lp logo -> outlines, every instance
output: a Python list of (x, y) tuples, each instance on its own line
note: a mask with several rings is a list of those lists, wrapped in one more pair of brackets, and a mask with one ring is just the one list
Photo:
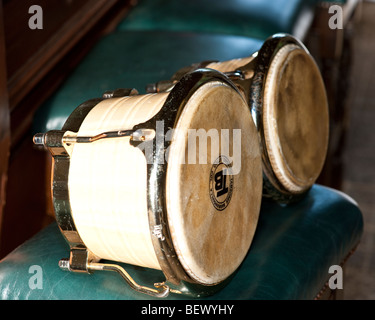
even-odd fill
[(332, 290), (339, 289), (343, 289), (343, 272), (342, 267), (341, 267), (337, 265), (332, 265), (329, 269), (329, 273), (332, 274), (334, 274), (330, 277), (329, 282), (329, 288)]
[(233, 188), (233, 177), (231, 168), (230, 163), (228, 158), (224, 156), (219, 156), (215, 161), (212, 167), (210, 172), (209, 185), (209, 193), (211, 201), (214, 206), (218, 211), (222, 211), (228, 206), (232, 196)]
[(29, 288), (32, 290), (39, 289), (43, 289), (43, 274), (42, 269), (40, 266), (36, 265), (32, 265), (29, 269), (29, 274), (35, 274), (29, 278)]
[(37, 5), (32, 5), (29, 9), (28, 13), (31, 14), (33, 14), (34, 15), (30, 17), (28, 24), (30, 29), (34, 30), (37, 29), (43, 29), (43, 11), (41, 7)]
[(226, 169), (223, 169), (223, 170), (216, 173), (215, 176), (215, 190), (217, 193), (217, 195), (215, 196), (219, 197), (227, 193), (228, 193), (228, 188), (226, 185), (227, 176)]

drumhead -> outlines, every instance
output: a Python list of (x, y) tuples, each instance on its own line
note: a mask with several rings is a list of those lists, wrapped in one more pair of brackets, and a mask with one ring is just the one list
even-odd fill
[[(174, 248), (179, 260), (187, 274), (198, 283), (206, 285), (214, 285), (229, 277), (240, 265), (248, 251), (254, 235), (258, 219), (262, 194), (262, 172), (259, 142), (256, 130), (247, 104), (239, 93), (225, 82), (211, 81), (200, 86), (188, 100), (179, 117), (169, 150), (165, 192), (169, 228)], [(207, 153), (206, 162), (202, 159), (199, 147), (207, 141)], [(220, 148), (211, 148), (215, 142), (215, 132), (218, 133)], [(193, 134), (199, 132), (203, 133), (203, 140)], [(230, 134), (229, 138), (223, 133), (226, 128)], [(194, 140), (197, 148), (192, 147)]]
[(263, 101), (263, 117), (264, 137), (268, 155), (274, 174), (286, 190), (293, 193), (303, 192), (312, 186), (318, 177), (324, 164), (328, 142), (328, 108), (325, 87), (316, 63), (306, 50), (294, 44), (287, 44), (280, 49), (272, 60), (266, 78)]

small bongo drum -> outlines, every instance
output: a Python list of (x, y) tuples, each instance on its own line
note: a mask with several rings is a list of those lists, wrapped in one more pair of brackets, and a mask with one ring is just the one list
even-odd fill
[(221, 62), (203, 62), (179, 70), (170, 81), (164, 81), (148, 87), (149, 91), (158, 91), (163, 90), (174, 84), (184, 73), (200, 67), (211, 68), (227, 74), (234, 82), (242, 92), (249, 105), (260, 139), (262, 155), (264, 182), (263, 187), (263, 195), (285, 203), (295, 201), (308, 191), (318, 178), (325, 162), (328, 145), (329, 127), (329, 119), (328, 106), (325, 88), (320, 72), (313, 58), (303, 44), (291, 35), (278, 34), (266, 40), (260, 50), (245, 58)]
[[(227, 283), (238, 268), (248, 252), (256, 229), (262, 196), (262, 166), (258, 135), (247, 104), (235, 85), (219, 71), (202, 69), (185, 75), (169, 92), (142, 95), (130, 90), (118, 90), (106, 93), (103, 98), (90, 100), (82, 104), (70, 116), (61, 130), (34, 135), (34, 143), (46, 146), (53, 154), (53, 199), (57, 222), (70, 247), (70, 258), (59, 261), (61, 268), (78, 272), (91, 272), (97, 270), (107, 270), (119, 272), (134, 290), (162, 298), (170, 292), (199, 296), (211, 294)], [(119, 263), (101, 263), (102, 259), (160, 270), (164, 273), (166, 280), (148, 287), (137, 284)], [(207, 153), (202, 158), (200, 149), (206, 149)]]

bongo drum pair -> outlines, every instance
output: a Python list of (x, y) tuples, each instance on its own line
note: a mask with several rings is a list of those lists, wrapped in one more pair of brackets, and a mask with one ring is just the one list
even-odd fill
[[(57, 222), (70, 247), (70, 257), (59, 262), (61, 269), (79, 272), (105, 270), (118, 272), (134, 290), (157, 297), (165, 297), (171, 292), (197, 297), (214, 293), (229, 281), (246, 256), (255, 234), (264, 188), (268, 196), (285, 201), (298, 197), (309, 189), (317, 178), (323, 164), (327, 146), (328, 126), (328, 114), (324, 86), (315, 63), (302, 44), (290, 36), (280, 35), (267, 40), (259, 52), (248, 58), (219, 63), (208, 63), (202, 68), (180, 71), (160, 92), (140, 95), (134, 90), (117, 90), (105, 93), (102, 98), (89, 100), (82, 104), (70, 115), (62, 129), (34, 135), (34, 143), (46, 146), (53, 155), (52, 195)], [(152, 287), (139, 286), (119, 263), (104, 263), (100, 260), (108, 260), (161, 270), (167, 280)]]

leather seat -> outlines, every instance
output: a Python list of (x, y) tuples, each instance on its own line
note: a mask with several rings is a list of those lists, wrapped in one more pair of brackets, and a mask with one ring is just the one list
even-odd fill
[(238, 0), (233, 1), (197, 0), (182, 0), (178, 1), (168, 0), (139, 0), (135, 7), (134, 7), (118, 27), (119, 30), (159, 30), (205, 32), (248, 36), (264, 40), (273, 34), (280, 32), (296, 35), (298, 26), (300, 19), (304, 20), (309, 19), (313, 16), (316, 0), (290, 0), (270, 1), (258, 0), (254, 1)]
[[(258, 227), (249, 253), (237, 272), (226, 287), (208, 299), (244, 300), (251, 299), (315, 299), (332, 275), (329, 271), (330, 266), (343, 264), (360, 240), (363, 229), (362, 215), (356, 203), (344, 194), (316, 184), (303, 200), (293, 205), (281, 206), (273, 202), (263, 201)], [(0, 296), (4, 299), (65, 299), (74, 300), (89, 299), (110, 300), (123, 299), (150, 299), (151, 297), (134, 291), (115, 273), (98, 271), (92, 274), (78, 274), (59, 270), (58, 260), (69, 255), (68, 246), (56, 225), (52, 224), (8, 255), (0, 264)], [(140, 285), (150, 285), (156, 281), (164, 280), (163, 274), (159, 271), (121, 264)], [(42, 274), (42, 289), (30, 288), (29, 279), (34, 275), (32, 266), (40, 266)], [(168, 299), (186, 299), (186, 297), (170, 293)]]

